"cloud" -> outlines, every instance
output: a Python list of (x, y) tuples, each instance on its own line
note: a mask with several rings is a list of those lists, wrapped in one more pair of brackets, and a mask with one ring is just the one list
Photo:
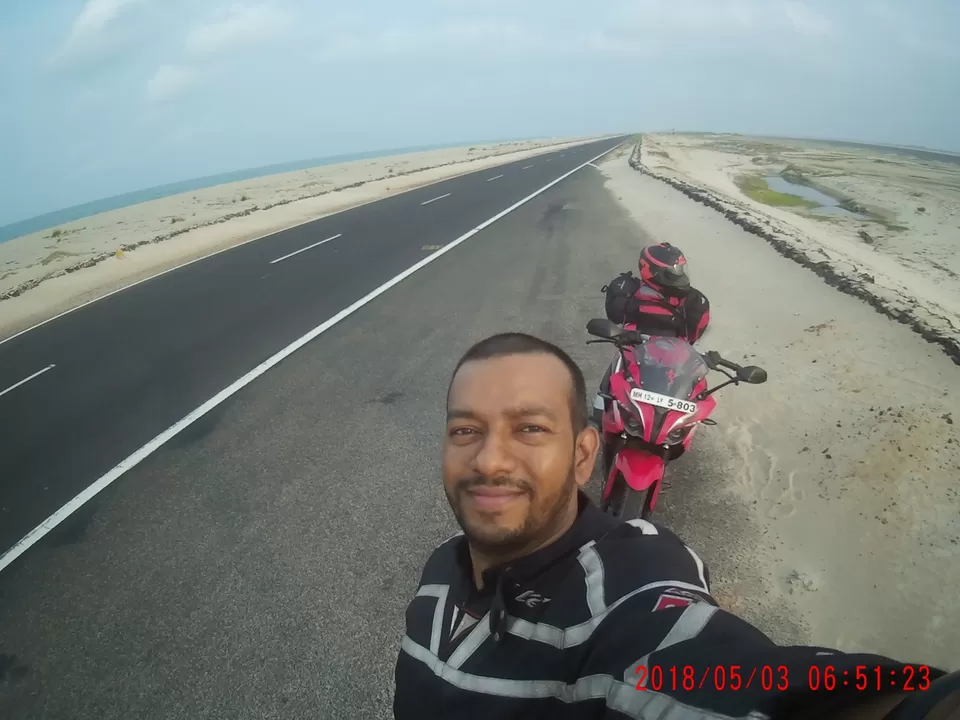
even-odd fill
[(555, 52), (562, 45), (554, 38), (548, 38), (537, 30), (511, 20), (485, 19), (470, 19), (413, 27), (400, 25), (373, 32), (365, 31), (354, 32), (344, 31), (323, 38), (316, 58), (329, 62), (358, 62), (391, 59), (409, 59), (434, 60), (439, 57), (450, 59), (472, 56), (484, 58), (486, 62), (495, 63), (508, 58), (542, 56)]
[(159, 103), (164, 102), (184, 94), (198, 85), (201, 79), (199, 72), (194, 68), (189, 66), (168, 64), (161, 66), (149, 80), (146, 87), (146, 94), (147, 100), (153, 103)]
[(686, 64), (698, 62), (742, 67), (748, 59), (763, 57), (767, 63), (794, 64), (799, 54), (803, 54), (802, 67), (833, 63), (846, 64), (854, 53), (845, 9), (837, 10), (817, 0), (671, 0), (667, 3), (656, 0), (613, 1), (608, 6), (608, 16), (588, 35), (588, 46), (601, 55), (652, 59), (658, 62), (680, 62)]
[(585, 53), (589, 55), (618, 57), (624, 59), (636, 59), (649, 56), (653, 53), (651, 47), (643, 42), (637, 42), (627, 37), (619, 37), (603, 30), (595, 30), (588, 33), (584, 41), (583, 48)]
[(689, 38), (701, 35), (709, 35), (719, 39), (738, 40), (745, 35), (760, 33), (789, 33), (805, 36), (821, 36), (831, 34), (835, 29), (830, 20), (804, 0), (676, 0), (668, 3), (655, 0), (637, 0), (615, 6), (614, 18), (627, 27), (643, 30), (651, 35), (664, 34), (679, 38)]
[(838, 30), (827, 17), (800, 0), (785, 0), (780, 7), (795, 31), (801, 36), (811, 38), (823, 38), (835, 36)]
[(662, 2), (658, 0), (638, 0), (634, 2), (615, 4), (612, 14), (615, 24), (625, 29), (642, 30), (645, 34), (656, 35), (670, 34), (687, 36), (706, 33), (720, 35), (728, 33), (740, 34), (757, 30), (765, 7), (752, 0), (675, 0), (671, 2)]
[(387, 59), (430, 60), (442, 55), (448, 59), (481, 58), (495, 64), (509, 55), (511, 59), (550, 58), (616, 58), (637, 60), (659, 55), (707, 56), (719, 49), (737, 53), (783, 48), (800, 43), (836, 41), (844, 34), (833, 16), (817, 7), (816, 0), (606, 0), (587, 20), (582, 16), (582, 6), (569, 0), (489, 0), (481, 4), (468, 0), (432, 0), (438, 16), (448, 19), (421, 22), (393, 16), (380, 18), (379, 28), (362, 21), (334, 30), (327, 24), (316, 55), (323, 62), (361, 62)]
[(73, 24), (64, 45), (53, 57), (53, 64), (59, 66), (70, 66), (81, 65), (104, 58), (118, 51), (127, 45), (132, 39), (130, 23), (139, 7), (147, 4), (151, 0), (88, 0)]
[(272, 41), (282, 37), (292, 26), (292, 17), (281, 7), (269, 4), (261, 4), (253, 5), (237, 3), (219, 13), (220, 17), (210, 22), (196, 26), (188, 35), (186, 41), (186, 51), (189, 55), (203, 57), (232, 51), (246, 47)]
[(292, 18), (285, 10), (277, 5), (235, 3), (219, 10), (212, 19), (196, 25), (186, 34), (181, 60), (162, 65), (148, 81), (146, 89), (146, 101), (153, 104), (165, 102), (184, 95), (206, 79), (211, 72), (220, 73), (225, 71), (223, 63), (214, 61), (218, 57), (278, 39), (290, 29)]
[(928, 17), (921, 13), (911, 12), (906, 8), (896, 7), (887, 2), (876, 0), (875, 4), (868, 5), (868, 12), (879, 24), (879, 31), (887, 42), (895, 47), (919, 57), (937, 61), (956, 62), (960, 57), (954, 35), (950, 32), (956, 25), (955, 21), (937, 22), (937, 17)]

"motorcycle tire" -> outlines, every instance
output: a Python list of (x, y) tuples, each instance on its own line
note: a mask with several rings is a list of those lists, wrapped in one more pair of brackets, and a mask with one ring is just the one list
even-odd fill
[(609, 496), (603, 503), (602, 507), (603, 511), (617, 517), (627, 521), (638, 518), (647, 519), (652, 513), (651, 503), (656, 485), (651, 486), (643, 495), (630, 489), (622, 474), (618, 472), (613, 480), (614, 484)]

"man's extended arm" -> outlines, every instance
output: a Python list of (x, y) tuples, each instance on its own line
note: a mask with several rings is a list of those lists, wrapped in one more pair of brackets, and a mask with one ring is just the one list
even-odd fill
[[(910, 697), (910, 693), (899, 693), (892, 696), (882, 697), (833, 712), (824, 716), (823, 720), (884, 720), (888, 719), (893, 720), (892, 711), (905, 700)], [(955, 693), (940, 702), (928, 713), (924, 716), (926, 720), (958, 720), (960, 716), (960, 694)]]
[(617, 607), (599, 626), (590, 641), (590, 655), (581, 672), (582, 677), (597, 675), (610, 677), (605, 720), (648, 717), (653, 708), (696, 710), (718, 720), (729, 718), (850, 718), (882, 718), (912, 686), (914, 692), (943, 674), (942, 670), (918, 664), (909, 666), (886, 657), (869, 654), (847, 654), (821, 647), (777, 646), (759, 630), (734, 615), (704, 602), (655, 611), (656, 601), (644, 591)]

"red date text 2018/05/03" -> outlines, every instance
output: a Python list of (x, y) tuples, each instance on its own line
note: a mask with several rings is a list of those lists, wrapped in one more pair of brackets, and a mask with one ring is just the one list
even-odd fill
[(670, 691), (708, 689), (738, 691), (756, 687), (766, 691), (785, 690), (789, 687), (789, 672), (786, 666), (772, 666), (746, 667), (735, 665), (698, 668), (689, 665), (679, 666), (655, 666), (648, 668), (640, 665), (636, 671), (638, 678), (636, 690)]
[[(641, 666), (637, 668), (636, 690), (671, 691), (705, 689), (736, 691), (752, 689), (766, 691), (786, 691), (791, 685), (790, 670), (785, 666), (767, 665), (747, 668), (739, 665), (698, 667), (687, 666)], [(809, 667), (805, 678), (798, 678), (800, 686), (812, 691), (830, 691), (848, 689), (864, 691), (869, 690), (895, 689), (906, 692), (927, 690), (931, 684), (929, 666), (905, 666), (892, 670), (876, 666), (859, 665), (852, 669), (838, 669), (831, 665)]]

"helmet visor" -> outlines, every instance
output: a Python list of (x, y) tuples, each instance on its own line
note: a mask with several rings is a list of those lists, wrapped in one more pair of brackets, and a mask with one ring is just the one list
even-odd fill
[(683, 264), (677, 266), (665, 267), (659, 268), (658, 279), (664, 286), (679, 289), (685, 289), (690, 287), (690, 281)]

